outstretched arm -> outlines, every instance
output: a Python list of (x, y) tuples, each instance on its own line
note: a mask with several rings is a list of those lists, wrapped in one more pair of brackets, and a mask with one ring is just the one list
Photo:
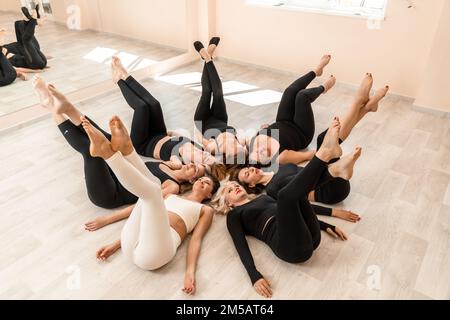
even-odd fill
[(121, 210), (115, 212), (109, 215), (100, 217), (96, 219), (85, 224), (85, 230), (88, 231), (92, 232), (100, 229), (106, 226), (107, 225), (126, 219), (130, 216), (135, 206), (136, 205), (132, 205)]
[(343, 241), (349, 240), (346, 234), (339, 228), (333, 225), (331, 225), (322, 221), (319, 220), (320, 229), (323, 231), (327, 232), (328, 234), (337, 239), (341, 239)]
[(194, 230), (193, 234), (188, 247), (186, 271), (185, 276), (183, 292), (191, 295), (195, 294), (196, 288), (195, 279), (195, 275), (197, 264), (201, 249), (201, 245), (204, 237), (208, 231), (211, 225), (213, 220), (214, 211), (211, 207), (203, 206), (201, 216), (198, 223)]
[(227, 217), (227, 224), (228, 230), (232, 238), (241, 260), (248, 273), (254, 288), (258, 294), (266, 298), (270, 298), (272, 295), (272, 290), (270, 284), (259, 272), (256, 268), (254, 262), (251, 252), (246, 239), (244, 230), (238, 213), (229, 213)]
[(107, 245), (99, 249), (96, 254), (97, 259), (100, 260), (104, 261), (107, 260), (107, 259), (121, 248), (121, 242), (122, 241), (118, 240), (109, 245)]

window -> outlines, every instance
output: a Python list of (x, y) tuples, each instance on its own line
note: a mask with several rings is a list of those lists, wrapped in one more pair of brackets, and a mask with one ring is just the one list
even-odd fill
[(40, 4), (43, 11), (47, 14), (52, 14), (51, 3), (50, 5), (50, 0), (21, 0), (21, 5), (31, 9), (35, 8), (37, 4)]
[(305, 10), (305, 11), (325, 13), (341, 15), (359, 16), (376, 19), (384, 19), (385, 11), (387, 0), (247, 0), (248, 5), (249, 4), (270, 6), (290, 9)]

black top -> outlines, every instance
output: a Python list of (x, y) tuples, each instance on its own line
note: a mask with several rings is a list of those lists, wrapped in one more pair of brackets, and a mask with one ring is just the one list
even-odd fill
[[(297, 174), (303, 170), (303, 167), (299, 167), (293, 164), (288, 164), (284, 165), (280, 165), (277, 173), (273, 177), (269, 184), (266, 187), (266, 194), (275, 199), (278, 199), (278, 192), (290, 182)], [(317, 205), (311, 205), (315, 213), (319, 215), (332, 216), (332, 209)]]
[[(227, 215), (227, 227), (241, 260), (249, 275), (253, 284), (263, 277), (257, 270), (245, 236), (247, 235), (252, 236), (268, 244), (267, 236), (269, 227), (275, 220), (278, 211), (277, 206), (277, 200), (274, 199), (266, 195), (263, 195), (250, 202), (234, 209)], [(319, 221), (321, 230), (325, 230), (331, 225)], [(271, 217), (275, 217), (275, 218), (270, 221), (263, 233), (264, 226)]]
[(182, 157), (180, 155), (180, 148), (187, 143), (190, 143), (195, 147), (200, 150), (204, 151), (203, 147), (197, 143), (186, 137), (180, 136), (174, 136), (169, 140), (167, 141), (161, 146), (160, 155), (161, 160), (166, 161), (170, 161), (171, 156), (175, 156), (179, 157), (182, 162), (184, 163), (184, 161), (182, 161)]
[(161, 170), (160, 165), (165, 165), (159, 162), (146, 162), (145, 164), (151, 173), (161, 181), (161, 184), (169, 180), (173, 181), (178, 184), (179, 184), (175, 179), (171, 177), (163, 171)]
[(285, 121), (279, 121), (281, 122), (276, 122), (265, 129), (260, 130), (256, 136), (251, 142), (250, 149), (253, 149), (254, 142), (257, 136), (262, 135), (266, 135), (278, 140), (280, 144), (279, 154), (286, 150), (292, 150), (297, 151), (302, 150), (305, 143), (303, 134), (301, 131), (294, 123)]

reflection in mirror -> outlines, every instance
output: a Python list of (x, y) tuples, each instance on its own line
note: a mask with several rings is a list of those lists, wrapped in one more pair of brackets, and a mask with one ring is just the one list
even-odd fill
[(110, 63), (112, 56), (119, 56), (128, 70), (135, 71), (179, 55), (184, 51), (170, 46), (160, 45), (134, 38), (143, 38), (127, 32), (127, 23), (121, 24), (105, 12), (114, 12), (109, 1), (95, 0), (88, 1), (62, 0), (2, 0), (0, 11), (0, 43), (2, 47), (0, 81), (0, 116), (12, 113), (39, 103), (31, 87), (31, 81), (35, 73), (39, 73), (49, 83), (53, 84), (66, 95), (111, 79)]

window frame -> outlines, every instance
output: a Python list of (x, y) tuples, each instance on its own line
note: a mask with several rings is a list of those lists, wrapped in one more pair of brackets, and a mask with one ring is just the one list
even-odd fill
[(283, 0), (245, 0), (245, 5), (250, 6), (266, 8), (270, 8), (278, 10), (293, 11), (326, 15), (333, 16), (349, 17), (359, 19), (367, 19), (371, 20), (384, 21), (386, 18), (386, 12), (388, 4), (388, 0), (385, 0), (385, 4), (381, 15), (375, 14), (363, 13), (361, 14), (332, 9), (318, 8), (313, 8), (300, 6), (289, 4), (282, 4)]

